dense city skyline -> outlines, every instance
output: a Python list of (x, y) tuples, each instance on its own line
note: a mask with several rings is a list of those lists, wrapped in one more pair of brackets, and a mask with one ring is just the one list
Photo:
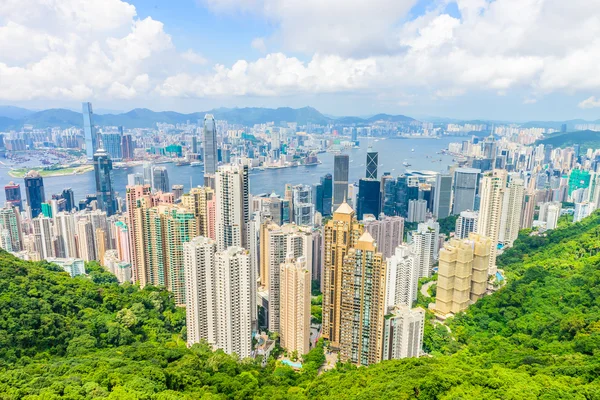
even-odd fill
[(600, 120), (596, 116), (600, 109), (600, 0), (457, 0), (0, 0), (0, 105), (0, 133), (0, 398), (295, 399), (569, 399), (596, 398), (599, 392), (600, 306)]

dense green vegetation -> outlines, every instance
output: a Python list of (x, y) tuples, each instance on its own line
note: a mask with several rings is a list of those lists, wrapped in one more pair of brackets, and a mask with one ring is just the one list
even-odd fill
[[(0, 399), (77, 399), (96, 398), (119, 399), (347, 399), (600, 399), (600, 212), (582, 222), (549, 232), (544, 236), (530, 236), (530, 231), (524, 231), (513, 248), (506, 251), (497, 261), (508, 277), (508, 284), (493, 295), (484, 298), (444, 326), (428, 321), (423, 348), (434, 357), (384, 362), (364, 369), (341, 364), (334, 370), (317, 376), (318, 367), (323, 363), (322, 342), (304, 358), (304, 369), (299, 373), (270, 359), (266, 368), (261, 368), (258, 361), (240, 360), (202, 345), (185, 348), (184, 313), (175, 307), (169, 294), (156, 288), (139, 289), (130, 285), (120, 286), (96, 265), (90, 265), (90, 277), (71, 278), (51, 264), (22, 262), (5, 253), (0, 253)], [(419, 302), (424, 306), (429, 300), (420, 297)]]
[(586, 131), (581, 131), (562, 133), (555, 133), (547, 136), (543, 139), (536, 142), (536, 144), (552, 145), (555, 148), (563, 148), (579, 144), (580, 148), (583, 153), (589, 148), (595, 149), (600, 148), (600, 132), (585, 130)]

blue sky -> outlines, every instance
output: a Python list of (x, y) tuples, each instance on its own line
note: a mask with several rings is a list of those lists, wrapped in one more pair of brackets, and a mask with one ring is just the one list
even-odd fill
[(411, 115), (510, 120), (600, 118), (600, 26), (596, 18), (600, 0), (572, 0), (567, 8), (562, 0), (179, 0), (6, 0), (0, 4), (0, 103), (35, 108), (66, 107), (77, 109), (80, 101), (92, 101), (97, 109), (127, 110), (136, 107), (187, 112), (206, 110), (214, 107), (277, 106), (312, 106), (325, 113), (337, 115), (368, 115), (380, 112)]

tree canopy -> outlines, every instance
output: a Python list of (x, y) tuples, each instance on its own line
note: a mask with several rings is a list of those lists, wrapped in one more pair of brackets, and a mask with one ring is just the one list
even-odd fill
[(384, 362), (365, 368), (344, 364), (318, 376), (318, 368), (323, 363), (322, 342), (303, 359), (305, 367), (299, 373), (271, 359), (263, 369), (258, 360), (240, 360), (203, 344), (185, 347), (185, 311), (176, 307), (170, 294), (160, 288), (119, 285), (97, 265), (90, 265), (90, 275), (72, 278), (52, 264), (21, 261), (4, 252), (0, 253), (0, 399), (248, 399), (546, 399), (600, 399), (600, 212), (580, 222), (548, 232), (545, 236), (530, 236), (527, 230), (498, 260), (499, 267), (505, 270), (509, 282), (497, 292), (481, 300), (443, 326), (428, 319), (424, 341), (429, 357)]

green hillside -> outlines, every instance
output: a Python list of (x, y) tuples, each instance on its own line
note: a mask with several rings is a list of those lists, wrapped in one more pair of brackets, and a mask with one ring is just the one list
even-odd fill
[(585, 130), (586, 131), (581, 131), (562, 133), (557, 133), (546, 136), (545, 138), (536, 142), (536, 144), (552, 145), (555, 148), (563, 148), (579, 144), (581, 151), (585, 151), (589, 148), (596, 149), (600, 148), (600, 132)]
[(366, 368), (343, 365), (336, 370), (317, 376), (316, 370), (321, 358), (316, 351), (312, 353), (304, 371), (297, 373), (272, 361), (264, 370), (251, 360), (240, 361), (219, 351), (214, 353), (200, 344), (188, 350), (184, 344), (184, 313), (175, 307), (167, 292), (151, 288), (140, 290), (130, 285), (118, 286), (111, 275), (93, 266), (91, 278), (79, 277), (72, 279), (47, 264), (20, 261), (5, 253), (0, 253), (0, 399), (221, 399), (546, 399), (600, 400), (600, 212), (579, 223), (550, 232), (547, 237), (531, 237), (525, 234), (498, 260), (510, 282), (497, 293), (480, 301), (449, 323), (451, 334), (442, 326), (427, 325), (425, 344), (432, 357), (386, 362)]

